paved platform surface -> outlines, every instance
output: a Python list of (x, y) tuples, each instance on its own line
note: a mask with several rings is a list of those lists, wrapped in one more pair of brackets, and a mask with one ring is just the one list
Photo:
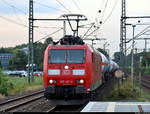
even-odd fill
[(81, 112), (150, 112), (150, 102), (89, 102), (83, 109)]

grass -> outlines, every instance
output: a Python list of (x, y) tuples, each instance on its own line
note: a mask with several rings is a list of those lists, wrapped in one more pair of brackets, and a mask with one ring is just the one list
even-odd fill
[(21, 77), (23, 78), (17, 77), (11, 77), (9, 78), (9, 82), (12, 86), (10, 87), (12, 88), (9, 92), (10, 96), (11, 95), (18, 93), (23, 93), (27, 91), (30, 91), (37, 90), (43, 87), (43, 78), (41, 77), (34, 77), (34, 83), (29, 84), (28, 82), (28, 78), (26, 77)]
[(0, 99), (1, 99), (5, 98), (5, 96), (1, 94), (0, 95)]
[(110, 97), (108, 98), (104, 98), (104, 100), (114, 101), (115, 100), (125, 100), (132, 101), (145, 102), (150, 101), (150, 95), (142, 89), (141, 88), (141, 92), (137, 81), (135, 81), (133, 90), (132, 88), (131, 79), (129, 78), (128, 77), (127, 81), (125, 81), (121, 86), (120, 84), (120, 89), (118, 89), (118, 84), (116, 84), (113, 91), (112, 92)]
[(8, 92), (7, 90), (8, 95), (4, 94), (1, 94), (0, 92), (0, 99), (3, 98), (5, 97), (3, 96), (7, 96), (16, 94), (20, 93), (18, 94), (22, 94), (28, 91), (33, 91), (38, 90), (43, 88), (43, 78), (42, 76), (38, 77), (34, 77), (34, 82), (29, 84), (28, 82), (28, 78), (26, 77), (21, 77), (13, 76), (15, 77), (11, 76), (13, 77), (6, 76), (8, 77), (8, 85), (7, 83)]

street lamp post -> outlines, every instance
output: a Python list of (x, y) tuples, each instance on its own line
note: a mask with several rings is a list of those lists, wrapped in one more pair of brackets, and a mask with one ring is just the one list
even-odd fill
[(132, 47), (132, 53), (131, 58), (132, 56), (131, 61), (131, 76), (132, 86), (132, 90), (134, 86), (134, 81), (133, 77), (134, 71), (134, 63), (133, 65), (134, 61), (134, 30), (136, 26), (135, 24), (132, 24), (133, 30), (133, 34)]

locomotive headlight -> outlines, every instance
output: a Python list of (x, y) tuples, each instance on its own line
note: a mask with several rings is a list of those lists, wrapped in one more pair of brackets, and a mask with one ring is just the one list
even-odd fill
[(58, 69), (49, 69), (48, 71), (48, 75), (60, 75), (60, 70)]
[(50, 84), (55, 83), (56, 83), (56, 80), (54, 80), (50, 79), (49, 82)]
[(78, 83), (83, 84), (84, 82), (84, 80), (83, 79), (79, 79), (75, 81)]
[(81, 78), (80, 83), (83, 84), (84, 82), (83, 78), (82, 80)]
[(49, 80), (49, 82), (51, 85), (54, 81), (53, 80)]
[(64, 67), (65, 69), (69, 69), (69, 66), (65, 65)]
[(73, 71), (73, 75), (85, 75), (85, 69), (79, 69), (81, 70), (74, 69)]

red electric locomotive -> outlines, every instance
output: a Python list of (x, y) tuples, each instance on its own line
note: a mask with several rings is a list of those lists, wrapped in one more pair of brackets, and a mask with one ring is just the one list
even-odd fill
[[(65, 39), (62, 39), (61, 45), (49, 45), (45, 51), (44, 60), (43, 76), (45, 91), (44, 96), (48, 99), (53, 103), (58, 105), (79, 104), (85, 103), (88, 99), (93, 97), (93, 94), (98, 87), (102, 84), (105, 78), (105, 72), (108, 72), (110, 68), (107, 66), (109, 66), (109, 62), (107, 61), (105, 56), (101, 54), (95, 49), (89, 45), (82, 43), (81, 44), (78, 42), (79, 45), (74, 45), (74, 43), (69, 44), (69, 46)], [(75, 39), (74, 37), (74, 41), (80, 41)], [(69, 40), (67, 40), (68, 43), (70, 39)]]
[[(102, 84), (101, 63), (101, 59), (96, 50), (94, 50), (88, 45), (49, 45), (46, 50), (45, 52), (44, 59), (44, 81), (45, 93), (45, 97), (49, 99), (53, 99), (56, 104), (56, 101), (65, 101), (61, 103), (63, 104), (67, 104), (65, 102), (69, 103), (69, 99), (72, 103), (71, 99), (75, 99), (79, 104), (81, 100), (82, 99), (83, 101), (83, 97), (88, 96), (86, 95), (90, 92), (94, 90)], [(77, 101), (77, 98), (81, 98), (81, 99)]]

